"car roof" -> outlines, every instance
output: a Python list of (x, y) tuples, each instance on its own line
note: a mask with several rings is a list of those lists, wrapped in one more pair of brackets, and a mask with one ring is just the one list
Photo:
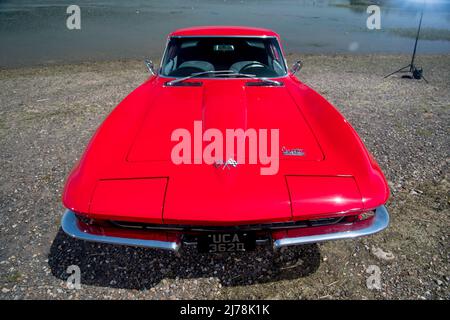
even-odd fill
[(176, 30), (168, 35), (169, 37), (178, 36), (242, 36), (275, 37), (279, 38), (279, 35), (273, 31), (268, 29), (251, 27), (237, 26), (198, 26), (196, 27), (184, 28)]

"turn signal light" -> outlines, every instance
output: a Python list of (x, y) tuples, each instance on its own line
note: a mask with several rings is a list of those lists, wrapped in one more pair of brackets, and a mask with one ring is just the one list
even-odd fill
[(373, 212), (375, 211), (366, 211), (368, 212), (364, 212), (358, 215), (358, 220), (361, 221), (366, 220), (373, 217), (375, 213)]

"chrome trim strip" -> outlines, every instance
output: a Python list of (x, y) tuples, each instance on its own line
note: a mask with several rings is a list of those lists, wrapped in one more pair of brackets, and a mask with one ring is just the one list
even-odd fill
[(389, 215), (387, 209), (383, 206), (378, 206), (375, 211), (375, 215), (373, 219), (373, 223), (369, 227), (358, 230), (349, 231), (306, 236), (291, 238), (286, 238), (275, 240), (273, 244), (274, 249), (278, 249), (285, 246), (299, 245), (304, 244), (320, 242), (332, 240), (336, 240), (360, 237), (370, 235), (381, 231), (386, 228), (389, 224)]
[[(303, 220), (283, 222), (238, 225), (230, 226), (213, 226), (191, 225), (165, 224), (133, 224), (131, 223), (125, 224), (120, 221), (109, 220), (113, 225), (122, 228), (145, 230), (154, 230), (158, 231), (161, 230), (185, 232), (207, 232), (211, 233), (216, 232), (230, 232), (253, 231), (267, 231), (283, 229), (304, 228), (328, 225), (333, 225), (339, 223), (345, 216), (334, 217), (310, 220)], [(334, 220), (330, 222), (322, 222), (325, 220)]]
[(61, 224), (63, 231), (71, 237), (87, 241), (105, 243), (110, 244), (123, 245), (136, 246), (140, 247), (161, 249), (174, 251), (178, 251), (181, 243), (173, 242), (152, 240), (148, 240), (131, 238), (125, 238), (101, 235), (96, 235), (85, 232), (79, 229), (77, 222), (77, 218), (74, 212), (70, 210), (68, 210), (64, 213)]

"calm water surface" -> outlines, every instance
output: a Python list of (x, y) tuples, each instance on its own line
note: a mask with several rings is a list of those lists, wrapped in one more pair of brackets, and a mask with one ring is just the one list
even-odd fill
[[(410, 7), (392, 9), (382, 8), (382, 29), (369, 31), (366, 27), (367, 14), (364, 7), (335, 6), (336, 3), (349, 3), (345, 0), (208, 0), (175, 0), (153, 1), (130, 0), (126, 1), (50, 1), (0, 0), (0, 66), (11, 66), (83, 61), (149, 57), (155, 59), (159, 58), (164, 47), (166, 35), (174, 29), (196, 25), (244, 25), (270, 28), (278, 32), (282, 37), (287, 52), (314, 53), (409, 53), (413, 45), (413, 39), (396, 35), (391, 29), (413, 29), (418, 25), (418, 11)], [(439, 29), (450, 33), (450, 9), (438, 9), (428, 8), (425, 13), (422, 27)], [(418, 49), (420, 53), (450, 53), (450, 41), (440, 40), (422, 40)], [(66, 25), (66, 7), (71, 4), (78, 4), (81, 9), (81, 30), (67, 30)]]

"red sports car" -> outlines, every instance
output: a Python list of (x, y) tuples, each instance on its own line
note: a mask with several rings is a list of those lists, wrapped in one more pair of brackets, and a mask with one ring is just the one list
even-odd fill
[(160, 67), (156, 71), (150, 61), (145, 62), (152, 75), (117, 106), (98, 129), (67, 180), (63, 195), (63, 203), (67, 209), (62, 220), (62, 228), (69, 236), (90, 241), (165, 249), (176, 251), (183, 245), (196, 245), (202, 252), (248, 251), (260, 244), (271, 244), (274, 248), (370, 235), (386, 228), (390, 220), (385, 205), (389, 195), (389, 189), (383, 173), (354, 130), (338, 111), (320, 95), (297, 79), (294, 73), (302, 67), (299, 61), (288, 71), (278, 35), (271, 30), (245, 27), (196, 27), (177, 30), (169, 35)]

